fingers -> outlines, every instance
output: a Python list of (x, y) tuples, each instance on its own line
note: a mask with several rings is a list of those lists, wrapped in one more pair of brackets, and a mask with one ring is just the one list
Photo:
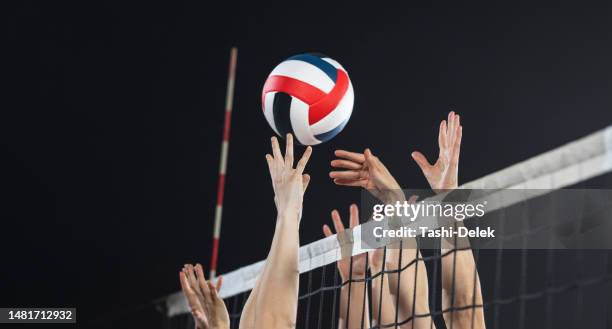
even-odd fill
[(297, 172), (301, 175), (302, 174), (309, 159), (312, 153), (312, 147), (310, 146), (308, 146), (305, 151), (298, 163), (296, 167)]
[(344, 231), (344, 226), (341, 220), (341, 218), (339, 213), (337, 210), (333, 210), (331, 214), (332, 220), (336, 233), (338, 233)]
[(363, 166), (359, 163), (353, 161), (347, 160), (340, 160), (336, 159), (336, 160), (331, 161), (331, 166), (335, 168), (349, 169), (352, 170), (358, 170), (362, 169)]
[(201, 307), (200, 303), (194, 291), (189, 288), (187, 287), (189, 286), (184, 286), (184, 284), (188, 284), (187, 281), (185, 274), (181, 271), (179, 274), (182, 287), (183, 293), (185, 297), (186, 298), (191, 310), (194, 311), (200, 309)]
[(289, 167), (289, 168), (293, 168), (294, 159), (293, 148), (293, 138), (292, 134), (288, 133), (286, 137), (285, 161), (285, 165)]
[(272, 156), (270, 154), (266, 154), (265, 156), (268, 166), (271, 177), (273, 177), (274, 160)]
[(330, 228), (327, 224), (324, 224), (323, 227), (323, 232), (325, 237), (329, 237), (329, 236), (333, 235), (333, 233)]
[(308, 186), (311, 179), (310, 175), (308, 174), (303, 174), (302, 178), (303, 190), (305, 192)]
[(358, 180), (352, 179), (343, 179), (337, 178), (333, 180), (336, 185), (346, 186), (361, 187), (366, 187), (367, 185), (368, 180), (366, 179), (356, 179)]
[(355, 180), (362, 179), (361, 174), (362, 176), (361, 172), (352, 170), (347, 170), (349, 171), (331, 171), (329, 174), (330, 178), (336, 179), (349, 180)]
[(456, 140), (457, 135), (456, 135), (458, 128), (460, 124), (460, 116), (458, 115), (453, 111), (452, 110), (449, 114), (449, 127), (447, 131), (448, 137), (449, 137), (447, 145), (447, 147), (452, 147), (454, 144)]
[(220, 276), (217, 278), (216, 287), (217, 292), (219, 292), (221, 289), (223, 282), (223, 276)]
[(271, 139), (271, 142), (274, 160), (277, 161), (282, 161), (283, 158), (281, 153), (280, 148), (278, 141), (278, 140), (274, 135)]
[(366, 164), (367, 164), (372, 167), (374, 164), (374, 157), (370, 149), (369, 148), (364, 151), (364, 156)]
[(189, 283), (189, 285), (192, 291), (193, 291), (199, 302), (202, 307), (206, 302), (206, 298), (204, 295), (196, 277), (196, 272), (195, 274), (194, 267), (190, 264), (186, 264), (185, 267), (184, 272), (186, 276)]
[(191, 291), (191, 288), (188, 280), (184, 272), (184, 269), (182, 269), (180, 273), (179, 271), (179, 276), (181, 287), (184, 293), (187, 295), (187, 293)]
[(418, 201), (418, 197), (417, 195), (413, 195), (408, 199), (408, 203), (416, 203), (417, 199)]
[[(355, 227), (359, 225), (359, 217), (358, 208), (356, 204), (352, 204), (350, 207), (350, 212), (349, 227), (351, 228)], [(333, 210), (331, 214), (332, 220), (336, 233), (342, 232), (345, 228), (343, 224), (339, 213), (337, 210)], [(333, 234), (331, 230), (328, 225), (323, 225), (323, 232), (326, 237)]]
[(455, 122), (453, 134), (454, 134), (453, 144), (450, 145), (454, 145), (455, 142), (456, 144), (456, 140), (458, 136), (457, 134), (459, 130), (460, 124), (460, 115), (456, 114), (454, 118)]
[(364, 151), (364, 154), (367, 166), (374, 170), (379, 172), (379, 173), (384, 170), (386, 170), (386, 168), (379, 159), (379, 158), (372, 154), (371, 150), (369, 148)]
[(411, 154), (412, 157), (423, 172), (423, 173), (427, 175), (431, 166), (425, 157), (421, 152), (415, 151)]
[(210, 288), (205, 278), (205, 277), (202, 266), (198, 263), (195, 267), (195, 270), (198, 284), (204, 297), (207, 301), (210, 301), (211, 293)]
[(460, 153), (462, 136), (462, 126), (459, 126), (459, 128), (457, 131), (457, 136), (455, 140), (455, 143), (453, 147), (451, 158), (451, 166), (457, 166), (459, 162)]
[(181, 286), (182, 290), (183, 290), (187, 289), (188, 285), (188, 282), (186, 282), (186, 278), (184, 276), (184, 272), (183, 274), (182, 269), (179, 273), (179, 279)]
[(191, 288), (198, 294), (200, 293), (199, 286), (198, 286), (194, 270), (194, 267), (190, 264), (186, 264), (185, 267), (185, 273), (188, 280)]
[(336, 156), (343, 159), (352, 161), (358, 163), (363, 163), (365, 162), (365, 158), (363, 154), (342, 150), (337, 150), (334, 152), (335, 156)]
[(349, 212), (350, 210), (349, 227), (352, 228), (353, 228), (359, 225), (359, 217), (358, 208), (356, 204), (352, 204), (350, 207)]
[(454, 141), (455, 115), (454, 111), (450, 111), (448, 115), (448, 122), (447, 135), (448, 137), (447, 144), (449, 147), (453, 145)]
[(215, 286), (212, 281), (207, 281), (206, 284), (208, 285), (209, 295), (209, 299), (211, 304), (215, 302), (219, 298), (218, 294), (218, 290)]
[(191, 287), (188, 279), (186, 275), (186, 270), (184, 267), (183, 270), (179, 273), (179, 277), (181, 285), (182, 290), (189, 304), (192, 311), (200, 310), (202, 307), (198, 298), (195, 292)]
[(442, 120), (440, 124), (438, 141), (439, 143), (439, 149), (441, 150), (446, 148), (447, 146), (447, 127), (446, 120)]

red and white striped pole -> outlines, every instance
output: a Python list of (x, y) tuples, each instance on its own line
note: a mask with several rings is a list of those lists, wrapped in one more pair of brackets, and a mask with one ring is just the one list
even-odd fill
[(227, 84), (226, 100), (224, 124), (219, 171), (217, 198), (214, 221), (213, 242), (210, 269), (210, 279), (216, 277), (220, 235), (222, 216), (224, 194), (226, 173), (231, 121), (231, 116), (233, 104), (235, 80), (235, 75), (237, 59), (237, 47), (232, 47), (230, 54), (229, 72)]

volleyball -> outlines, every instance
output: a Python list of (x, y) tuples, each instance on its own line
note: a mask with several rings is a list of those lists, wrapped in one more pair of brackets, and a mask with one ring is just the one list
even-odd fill
[(292, 133), (300, 144), (307, 145), (315, 145), (330, 140), (340, 132), (347, 124), (352, 113), (354, 100), (354, 94), (352, 84), (346, 71), (338, 62), (324, 55), (307, 53), (293, 56), (282, 62), (274, 68), (266, 80), (262, 93), (262, 105), (265, 118), (272, 128), (279, 136), (283, 137), (288, 133)]

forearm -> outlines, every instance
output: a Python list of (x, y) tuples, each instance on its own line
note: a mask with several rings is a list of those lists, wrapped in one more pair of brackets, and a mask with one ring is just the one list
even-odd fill
[[(442, 286), (443, 290), (442, 299), (442, 303), (443, 309), (458, 308), (468, 307), (464, 310), (449, 312), (445, 313), (444, 318), (449, 326), (451, 321), (455, 327), (462, 328), (471, 328), (473, 323), (474, 328), (484, 328), (484, 317), (482, 295), (479, 278), (472, 250), (463, 248), (469, 245), (469, 240), (465, 239), (443, 239), (441, 251), (443, 256), (441, 261), (442, 265)], [(460, 223), (457, 225), (464, 225)]]
[(264, 278), (275, 278), (281, 280), (278, 282), (270, 282), (275, 288), (279, 284), (286, 285), (288, 282), (287, 278), (297, 278), (298, 272), (299, 236), (299, 220), (296, 212), (280, 212), (277, 217), (274, 235), (262, 274), (259, 279), (262, 283), (269, 281)]
[[(368, 297), (365, 282), (351, 282), (349, 285), (348, 283), (341, 288), (339, 321), (338, 328), (343, 329), (370, 328), (369, 320)], [(353, 279), (363, 279), (363, 277), (354, 276)], [(349, 288), (350, 290), (350, 298), (349, 295)]]
[[(255, 289), (247, 301), (248, 309), (243, 310), (243, 316), (252, 318), (253, 328), (291, 328), (295, 327), (299, 286), (298, 256), (299, 248), (299, 237), (297, 213), (291, 214), (279, 213), (271, 247), (262, 272), (257, 280)], [(250, 328), (250, 325), (243, 325), (241, 320), (241, 328)]]
[[(390, 267), (396, 269), (406, 268), (400, 271), (399, 274), (391, 274), (389, 283), (394, 302), (399, 296), (398, 307), (399, 316), (398, 321), (400, 322), (412, 317), (414, 322), (414, 328), (430, 328), (432, 320), (430, 316), (422, 317), (416, 317), (415, 315), (430, 314), (428, 296), (428, 279), (424, 261), (420, 260), (421, 256), (420, 252), (412, 246), (407, 246), (407, 248), (401, 249), (397, 249), (391, 252), (392, 262)], [(409, 328), (413, 328), (411, 321), (406, 323), (405, 327)], [(401, 263), (399, 263), (399, 254), (401, 251)]]
[(371, 300), (372, 298), (372, 318), (373, 324), (375, 323), (383, 325), (391, 324), (395, 322), (395, 301), (389, 287), (389, 278), (387, 274), (381, 275), (382, 268), (378, 269), (372, 269), (372, 275), (379, 275), (371, 281), (372, 293)]

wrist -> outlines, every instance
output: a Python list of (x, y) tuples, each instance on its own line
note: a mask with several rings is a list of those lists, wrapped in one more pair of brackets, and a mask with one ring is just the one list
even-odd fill
[[(365, 273), (357, 273), (353, 272), (351, 278), (353, 281), (351, 284), (364, 283), (362, 282), (354, 282), (355, 279), (356, 280), (361, 280), (365, 279), (366, 275)], [(341, 273), (340, 277), (342, 282), (346, 282), (349, 280), (348, 275), (342, 275)], [(347, 286), (348, 288), (348, 285), (344, 285)]]
[(296, 207), (284, 207), (286, 208), (281, 208), (277, 209), (277, 219), (282, 221), (287, 220), (299, 220), (300, 213), (300, 209)]
[(398, 190), (393, 190), (393, 191), (389, 193), (387, 203), (391, 204), (392, 203), (398, 202), (402, 202), (406, 201), (406, 198), (404, 192), (400, 189)]
[(378, 273), (382, 272), (383, 269), (382, 264), (374, 264), (370, 263), (370, 270), (373, 276), (374, 275)]
[(458, 188), (458, 185), (456, 184), (452, 184), (454, 185), (445, 186), (441, 186), (437, 188), (432, 188), (435, 193), (438, 194), (454, 190)]

